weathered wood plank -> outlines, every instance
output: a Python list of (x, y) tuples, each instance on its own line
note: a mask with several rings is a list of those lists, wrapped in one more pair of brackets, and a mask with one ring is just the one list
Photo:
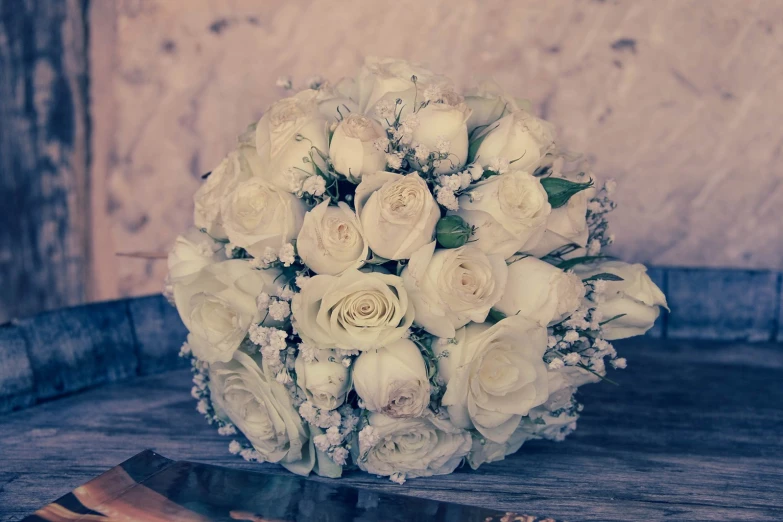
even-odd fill
[(34, 377), (37, 400), (46, 400), (94, 386), (127, 378), (136, 375), (138, 366), (134, 336), (126, 301), (114, 301), (43, 313), (31, 318), (21, 320), (17, 323), (28, 341), (28, 353)]
[(27, 345), (20, 328), (13, 324), (0, 325), (0, 413), (11, 410), (24, 408), (33, 404), (35, 400), (35, 390), (31, 365), (27, 353)]
[(90, 276), (89, 250), (90, 226), (87, 134), (89, 125), (87, 105), (88, 87), (86, 60), (85, 12), (87, 0), (48, 1), (44, 0), (0, 1), (0, 165), (0, 238), (0, 288), (4, 289), (0, 303), (0, 321), (81, 302), (89, 292)]
[[(618, 349), (630, 359), (629, 369), (612, 375), (622, 386), (618, 389), (604, 383), (586, 387), (582, 398), (586, 406), (578, 431), (563, 443), (533, 442), (504, 462), (487, 465), (476, 472), (461, 470), (450, 476), (410, 480), (402, 487), (362, 473), (349, 473), (344, 483), (375, 489), (573, 520), (783, 520), (783, 441), (780, 436), (783, 414), (779, 406), (783, 396), (783, 355), (777, 345), (697, 343), (639, 338), (618, 344)], [(109, 386), (5, 416), (0, 422), (0, 452), (3, 456), (0, 480), (5, 483), (0, 492), (0, 520), (15, 520), (147, 447), (154, 449), (166, 457), (283, 473), (279, 467), (245, 463), (227, 452), (228, 439), (218, 435), (195, 410), (189, 394), (189, 373), (183, 370)]]
[(178, 356), (180, 348), (185, 340), (187, 332), (175, 308), (160, 295), (127, 300), (135, 333), (139, 363), (139, 375), (148, 375), (164, 371), (188, 366), (190, 362)]
[(668, 268), (667, 273), (667, 295), (672, 312), (666, 323), (666, 337), (680, 339), (696, 339), (757, 342), (774, 340), (779, 304), (779, 272), (757, 271), (701, 269), (684, 269)]

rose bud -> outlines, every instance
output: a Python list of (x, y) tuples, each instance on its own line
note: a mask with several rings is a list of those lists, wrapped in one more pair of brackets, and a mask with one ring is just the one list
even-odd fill
[(436, 225), (436, 237), (439, 245), (445, 248), (458, 248), (466, 244), (472, 232), (472, 227), (463, 219), (459, 216), (455, 215), (452, 215), (441, 218)]

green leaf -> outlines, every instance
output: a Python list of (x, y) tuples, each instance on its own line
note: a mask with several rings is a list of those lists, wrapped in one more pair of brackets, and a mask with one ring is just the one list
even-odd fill
[(470, 142), (468, 153), (468, 157), (467, 164), (474, 162), (476, 158), (476, 155), (481, 145), (486, 138), (493, 129), (489, 129), (483, 132), (475, 139)]
[(624, 279), (614, 274), (610, 273), (600, 273), (595, 275), (594, 275), (583, 280), (583, 282), (598, 281), (598, 280), (613, 281), (623, 281)]
[(501, 321), (507, 317), (504, 313), (498, 310), (494, 309), (490, 309), (487, 318), (492, 321), (497, 322)]
[(567, 203), (572, 196), (593, 186), (593, 180), (583, 183), (573, 182), (565, 179), (548, 177), (548, 178), (541, 179), (541, 183), (546, 191), (548, 195), (549, 202), (553, 209), (561, 207)]
[(558, 264), (557, 267), (564, 271), (566, 271), (578, 265), (588, 263), (596, 260), (609, 258), (612, 256), (599, 255), (597, 256), (586, 256), (578, 257), (566, 260)]

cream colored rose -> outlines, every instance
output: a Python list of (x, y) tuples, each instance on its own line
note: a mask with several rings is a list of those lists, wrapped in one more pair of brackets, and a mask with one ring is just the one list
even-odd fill
[(327, 82), (318, 89), (316, 99), (318, 103), (318, 109), (321, 114), (327, 118), (329, 122), (338, 122), (350, 114), (360, 113), (357, 101), (357, 97), (355, 81), (349, 78), (344, 78), (333, 85)]
[(227, 237), (223, 224), (221, 205), (223, 199), (240, 182), (261, 174), (262, 165), (254, 147), (246, 146), (241, 146), (229, 154), (210, 174), (194, 195), (194, 223), (197, 228), (203, 230), (212, 237), (218, 239), (226, 239)]
[(219, 242), (215, 241), (206, 234), (201, 232), (195, 228), (191, 228), (184, 234), (177, 237), (167, 259), (169, 280), (171, 284), (182, 283), (188, 283), (194, 279), (202, 268), (226, 259), (224, 245)]
[(605, 281), (605, 288), (602, 301), (597, 305), (597, 309), (605, 320), (613, 319), (602, 326), (603, 337), (608, 340), (622, 339), (643, 334), (653, 326), (660, 312), (659, 307), (668, 308), (666, 297), (650, 278), (643, 264), (630, 264), (618, 261), (607, 261), (579, 271), (580, 277), (587, 278), (600, 273), (610, 273), (622, 278), (622, 281)]
[(446, 420), (439, 419), (432, 415), (422, 418), (395, 419), (379, 413), (372, 413), (369, 417), (369, 426), (373, 432), (373, 437), (368, 439), (374, 444), (367, 443), (368, 438), (359, 437), (359, 450), (355, 460), (363, 471), (382, 476), (395, 476), (399, 479), (433, 476), (452, 473), (460, 464), (471, 448), (471, 438), (469, 433), (454, 426)]
[[(357, 86), (360, 112), (367, 114), (371, 112), (379, 101), (385, 100), (393, 104), (398, 99), (402, 99), (407, 111), (413, 111), (414, 100), (416, 99), (417, 87), (411, 78), (416, 75), (419, 88), (423, 90), (423, 86), (433, 82), (440, 83), (449, 83), (448, 79), (437, 75), (419, 65), (395, 59), (367, 57), (363, 66), (358, 73)], [(419, 96), (417, 101), (422, 102), (423, 98)]]
[(221, 210), (225, 229), (230, 242), (245, 249), (255, 257), (261, 257), (268, 246), (277, 249), (296, 238), (301, 228), (307, 208), (305, 203), (290, 193), (279, 190), (269, 185), (260, 178), (252, 178), (238, 184), (222, 201)]
[[(190, 332), (188, 342), (194, 355), (199, 359), (210, 363), (218, 361), (225, 362), (229, 361), (244, 339), (251, 325), (258, 323), (262, 319), (256, 303), (256, 298), (261, 292), (273, 293), (275, 288), (274, 279), (281, 273), (275, 269), (257, 270), (251, 268), (249, 261), (236, 259), (220, 262), (206, 266), (193, 277), (183, 282), (175, 283), (173, 290), (175, 304), (183, 322)], [(271, 325), (277, 324), (268, 319), (264, 324)]]
[(287, 389), (275, 380), (275, 374), (263, 364), (260, 356), (250, 356), (238, 350), (230, 360), (211, 364), (209, 370), (209, 386), (212, 402), (218, 416), (231, 421), (244, 435), (265, 461), (281, 464), (290, 471), (307, 476), (315, 464), (315, 455), (310, 446), (308, 429), (295, 409)]
[(375, 141), (386, 136), (385, 130), (376, 120), (357, 114), (350, 114), (339, 123), (333, 134), (329, 149), (329, 155), (335, 170), (347, 178), (357, 180), (366, 174), (384, 170), (386, 166), (386, 156), (385, 151), (375, 146)]
[[(547, 368), (542, 358), (547, 347), (547, 330), (531, 320), (513, 315), (493, 325), (472, 323), (457, 332), (454, 343), (438, 342), (434, 344), (435, 351), (441, 356), (438, 360), (439, 375), (448, 384), (441, 404), (447, 407), (450, 417), (455, 425), (464, 428), (474, 428), (486, 438), (496, 443), (505, 443), (516, 429), (522, 417), (535, 407), (546, 402), (548, 395)], [(448, 356), (442, 355), (447, 350)]]
[(295, 362), (296, 380), (298, 386), (303, 390), (309, 401), (322, 410), (332, 410), (341, 406), (351, 388), (351, 371), (338, 360), (333, 350), (318, 350), (314, 361), (306, 361), (301, 352), (297, 357)]
[(523, 110), (519, 110), (503, 117), (478, 133), (473, 139), (482, 139), (476, 153), (476, 161), (486, 167), (494, 158), (504, 158), (511, 162), (514, 169), (532, 171), (538, 166), (545, 154), (554, 148), (554, 126), (548, 122), (538, 118)]
[(368, 255), (368, 247), (361, 230), (361, 226), (355, 214), (345, 203), (341, 202), (336, 206), (329, 206), (329, 201), (324, 201), (305, 214), (303, 226), (297, 238), (297, 252), (309, 268), (318, 274), (336, 275), (347, 269), (361, 267)]
[[(584, 249), (587, 245), (589, 234), (586, 218), (587, 214), (587, 206), (591, 198), (595, 197), (595, 188), (590, 188), (581, 191), (572, 196), (564, 206), (552, 210), (547, 222), (546, 230), (538, 244), (528, 252), (537, 257), (542, 257), (567, 245), (575, 245), (580, 248), (567, 257), (585, 256)], [(559, 176), (574, 182), (583, 183), (587, 182), (590, 178), (585, 176)]]
[(383, 347), (403, 337), (413, 321), (414, 311), (408, 300), (401, 278), (391, 275), (379, 273), (364, 273), (350, 268), (338, 276), (318, 275), (311, 278), (300, 293), (296, 294), (292, 301), (293, 324), (305, 343), (321, 349), (337, 348), (349, 350), (366, 350)]
[(503, 92), (502, 88), (494, 81), (484, 81), (475, 88), (469, 91), (465, 97), (465, 102), (472, 111), (467, 123), (469, 132), (477, 128), (481, 131), (505, 115), (521, 110), (531, 111), (531, 103), (527, 100), (517, 99)]
[(263, 172), (262, 179), (281, 190), (296, 192), (296, 178), (293, 174), (299, 172), (306, 177), (316, 174), (313, 162), (309, 160), (311, 153), (314, 160), (322, 169), (326, 166), (314, 148), (324, 154), (328, 153), (328, 135), (329, 119), (320, 112), (318, 90), (304, 90), (291, 97), (276, 102), (261, 118), (256, 128), (256, 149), (263, 163)]
[(363, 177), (356, 190), (356, 209), (359, 216), (364, 234), (372, 251), (379, 256), (394, 260), (407, 259), (419, 248), (433, 241), (436, 225), (441, 216), (439, 207), (432, 195), (425, 181), (416, 173), (405, 175), (386, 172), (377, 172)]
[(572, 273), (567, 273), (552, 265), (531, 256), (514, 261), (508, 267), (508, 283), (502, 299), (493, 307), (507, 316), (518, 315), (534, 320), (542, 326), (546, 326), (560, 322), (574, 312), (580, 305), (585, 295), (585, 288), (580, 277)]
[(460, 216), (468, 223), (476, 228), (474, 245), (488, 254), (499, 254), (507, 258), (518, 252), (523, 252), (535, 247), (540, 240), (546, 228), (547, 220), (552, 210), (548, 200), (548, 196), (539, 179), (524, 171), (513, 171), (506, 174), (492, 177), (475, 185), (473, 189), (459, 198), (460, 210), (450, 213)]
[(418, 123), (412, 134), (413, 143), (424, 145), (429, 151), (437, 151), (440, 143), (445, 142), (447, 146), (447, 159), (437, 160), (435, 167), (435, 173), (450, 173), (458, 170), (465, 165), (468, 153), (468, 131), (466, 123), (472, 111), (463, 103), (452, 105), (445, 103), (431, 103), (415, 112)]
[(454, 249), (444, 249), (436, 250), (434, 241), (415, 252), (401, 275), (410, 299), (416, 311), (415, 323), (434, 335), (446, 338), (453, 338), (457, 329), (471, 322), (483, 323), (490, 309), (501, 299), (507, 282), (508, 268), (503, 257), (499, 255), (488, 256), (475, 246), (465, 246)]
[(430, 385), (424, 360), (419, 350), (414, 343), (407, 339), (400, 339), (381, 348), (364, 351), (355, 362), (353, 367), (354, 389), (364, 403), (364, 408), (370, 411), (379, 412), (394, 418), (420, 417), (426, 411), (430, 401)]

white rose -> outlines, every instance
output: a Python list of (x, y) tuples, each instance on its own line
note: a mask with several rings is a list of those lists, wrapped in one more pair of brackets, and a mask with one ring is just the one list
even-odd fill
[(413, 143), (424, 145), (428, 149), (432, 151), (437, 150), (440, 143), (446, 141), (448, 146), (448, 157), (436, 163), (435, 173), (449, 173), (457, 171), (465, 164), (468, 153), (468, 132), (466, 122), (472, 111), (463, 103), (452, 105), (445, 103), (431, 103), (415, 112), (418, 123), (412, 134)]
[[(369, 114), (380, 100), (389, 101), (393, 106), (397, 99), (402, 99), (405, 107), (406, 112), (414, 110), (414, 101), (417, 97), (417, 87), (422, 90), (424, 85), (434, 82), (448, 84), (449, 80), (434, 73), (416, 64), (412, 64), (403, 60), (371, 57), (367, 57), (363, 66), (358, 73), (357, 86), (360, 112)], [(422, 102), (422, 92), (419, 90), (418, 103)], [(412, 79), (412, 75), (417, 77), (415, 85)]]
[(386, 172), (377, 172), (363, 177), (356, 190), (356, 209), (360, 219), (365, 236), (372, 251), (379, 256), (393, 260), (407, 259), (419, 248), (433, 241), (436, 225), (441, 216), (439, 207), (432, 195), (425, 181), (416, 173), (405, 175)]
[[(543, 257), (566, 245), (575, 245), (581, 249), (586, 247), (589, 235), (589, 230), (586, 219), (587, 213), (587, 206), (591, 198), (595, 197), (595, 188), (590, 188), (581, 191), (572, 196), (564, 206), (552, 210), (547, 222), (546, 229), (541, 239), (535, 247), (528, 252), (537, 257)], [(582, 183), (586, 182), (590, 179), (582, 176), (568, 179), (575, 182)], [(583, 250), (570, 253), (569, 258), (585, 254)]]
[(345, 203), (341, 202), (336, 206), (329, 206), (329, 201), (324, 201), (305, 214), (303, 225), (297, 239), (297, 252), (308, 267), (318, 274), (336, 275), (348, 269), (361, 267), (368, 255), (368, 247), (361, 230), (361, 226), (355, 214)]
[(431, 415), (426, 418), (395, 419), (379, 413), (374, 413), (369, 416), (369, 426), (373, 431), (372, 444), (362, 444), (362, 434), (360, 433), (359, 456), (355, 459), (362, 470), (376, 475), (385, 476), (397, 475), (401, 479), (447, 474), (454, 471), (471, 448), (471, 438), (469, 433), (454, 426), (446, 420), (439, 419)]
[(507, 115), (480, 132), (473, 138), (483, 140), (476, 152), (475, 160), (483, 166), (487, 166), (494, 158), (504, 158), (510, 161), (514, 169), (521, 170), (534, 170), (540, 163), (542, 159), (554, 146), (554, 126), (550, 123), (538, 118), (523, 110), (519, 110)]
[(337, 348), (349, 350), (366, 350), (383, 347), (403, 337), (413, 321), (414, 309), (409, 303), (401, 278), (389, 274), (365, 273), (350, 268), (338, 276), (318, 275), (311, 278), (300, 293), (296, 294), (292, 301), (293, 324), (305, 342), (319, 349)]
[(236, 150), (231, 152), (209, 175), (206, 180), (196, 192), (194, 196), (194, 223), (197, 228), (203, 230), (212, 237), (218, 239), (226, 239), (227, 236), (223, 226), (223, 218), (221, 208), (221, 203), (225, 196), (240, 182), (256, 175), (260, 175), (261, 169), (260, 160), (253, 147), (241, 146)]
[(167, 259), (169, 280), (172, 284), (189, 282), (196, 278), (199, 271), (207, 266), (226, 259), (224, 245), (214, 240), (204, 233), (195, 228), (191, 228), (184, 234), (177, 237)]
[(554, 266), (531, 256), (514, 261), (508, 267), (508, 284), (501, 300), (493, 307), (507, 316), (520, 315), (536, 321), (542, 326), (546, 326), (557, 323), (569, 316), (579, 307), (585, 295), (585, 288), (580, 277), (572, 273), (567, 273)]
[(364, 408), (370, 411), (379, 412), (393, 418), (419, 417), (425, 413), (430, 401), (430, 386), (424, 360), (419, 350), (413, 342), (407, 339), (400, 339), (384, 347), (363, 352), (355, 362), (353, 367), (354, 389), (364, 403)]
[(333, 350), (318, 350), (315, 360), (307, 362), (301, 353), (297, 357), (295, 362), (296, 380), (297, 384), (305, 393), (309, 401), (319, 408), (325, 410), (332, 410), (341, 406), (344, 402), (347, 394), (351, 388), (351, 374), (350, 369), (345, 367), (337, 358)]
[(603, 337), (608, 340), (622, 339), (643, 334), (653, 326), (660, 312), (659, 307), (668, 308), (666, 297), (650, 278), (644, 265), (640, 264), (630, 264), (618, 261), (607, 261), (579, 271), (580, 277), (587, 278), (600, 273), (610, 273), (622, 278), (622, 281), (605, 281), (605, 289), (602, 300), (597, 306), (597, 310), (601, 313), (604, 320), (611, 320), (602, 326)]
[(240, 183), (223, 200), (221, 207), (223, 222), (228, 238), (232, 243), (247, 250), (253, 257), (262, 257), (267, 246), (277, 249), (296, 238), (301, 228), (307, 208), (305, 203), (292, 194), (275, 188), (256, 176)]
[(407, 291), (416, 312), (415, 323), (434, 335), (446, 338), (453, 338), (456, 330), (470, 322), (483, 323), (490, 309), (501, 299), (507, 282), (508, 268), (503, 257), (499, 255), (488, 256), (475, 246), (465, 246), (454, 249), (435, 250), (435, 241), (415, 252), (401, 275)]
[(350, 114), (339, 123), (333, 134), (329, 149), (329, 155), (335, 170), (347, 178), (357, 180), (366, 174), (384, 170), (386, 166), (386, 155), (384, 150), (378, 149), (375, 145), (375, 141), (386, 136), (386, 131), (376, 120), (357, 114)]
[(516, 99), (504, 92), (497, 83), (490, 81), (485, 81), (475, 88), (469, 91), (465, 98), (465, 103), (473, 110), (467, 123), (469, 132), (479, 127), (480, 131), (504, 116), (519, 110), (531, 111), (531, 104), (528, 100)]
[[(189, 331), (188, 342), (195, 356), (199, 359), (210, 363), (217, 361), (225, 362), (229, 361), (244, 339), (251, 325), (260, 322), (262, 318), (257, 306), (256, 299), (261, 292), (273, 293), (275, 288), (274, 279), (281, 273), (277, 270), (256, 270), (251, 267), (249, 261), (236, 259), (220, 262), (206, 266), (193, 277), (184, 282), (175, 283), (173, 292), (176, 306), (182, 320)], [(264, 324), (275, 325), (274, 321), (268, 320)]]
[(295, 188), (290, 185), (296, 181), (293, 173), (299, 172), (306, 176), (314, 175), (316, 171), (310, 157), (323, 169), (324, 164), (320, 155), (315, 149), (326, 155), (328, 151), (328, 135), (329, 119), (319, 111), (318, 90), (304, 90), (291, 97), (276, 102), (261, 118), (256, 128), (256, 149), (264, 163), (262, 179), (282, 190), (295, 192)]
[[(543, 357), (547, 347), (547, 332), (545, 328), (523, 317), (513, 316), (502, 320), (494, 325), (473, 323), (457, 331), (454, 343), (439, 341), (434, 344), (435, 351), (441, 356), (438, 360), (439, 374), (448, 385), (441, 404), (447, 407), (453, 423), (462, 428), (474, 428), (489, 440), (499, 443), (505, 443), (517, 427), (521, 418), (533, 408), (545, 402), (548, 396), (547, 372)], [(447, 350), (448, 356), (442, 356)]]
[(315, 464), (315, 457), (309, 442), (309, 431), (296, 411), (286, 388), (275, 380), (275, 376), (262, 362), (260, 356), (252, 357), (238, 350), (232, 360), (210, 364), (209, 375), (210, 395), (217, 414), (226, 420), (230, 420), (244, 435), (265, 461), (279, 463), (294, 473), (307, 476)]
[(491, 177), (477, 184), (470, 191), (459, 198), (459, 210), (451, 213), (460, 216), (468, 223), (476, 228), (474, 245), (488, 254), (500, 254), (507, 259), (516, 252), (525, 251), (535, 247), (542, 237), (551, 209), (546, 192), (539, 179), (524, 171), (513, 171), (506, 174)]
[(359, 107), (356, 101), (357, 96), (355, 83), (354, 79), (344, 78), (333, 85), (327, 83), (323, 85), (318, 89), (316, 97), (319, 112), (331, 122), (337, 122), (349, 115), (355, 113), (359, 113)]

